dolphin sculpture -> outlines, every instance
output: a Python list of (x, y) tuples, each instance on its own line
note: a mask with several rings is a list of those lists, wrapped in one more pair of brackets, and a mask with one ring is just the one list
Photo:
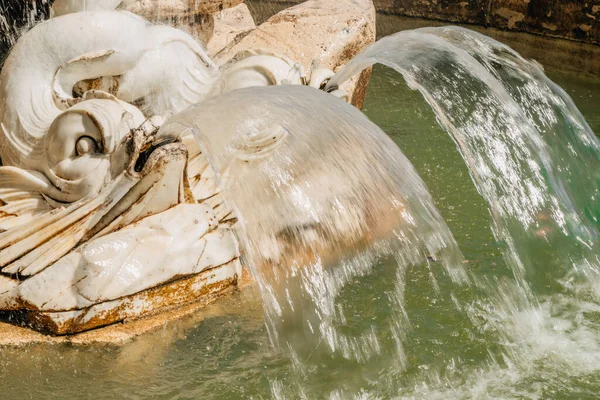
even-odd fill
[(212, 63), (201, 44), (185, 32), (166, 26), (156, 26), (129, 12), (112, 10), (121, 2), (110, 1), (80, 2), (56, 0), (53, 7), (53, 18), (36, 26), (20, 38), (7, 59), (0, 78), (0, 310), (21, 323), (52, 334), (71, 334), (147, 314), (221, 291), (236, 282), (241, 273), (237, 240), (231, 227), (237, 220), (223, 198), (217, 175), (193, 137), (179, 132), (164, 133), (160, 128), (166, 118), (219, 93), (251, 86), (305, 84), (320, 88), (333, 73), (317, 69), (310, 80), (293, 61), (264, 50), (242, 52), (221, 68)]

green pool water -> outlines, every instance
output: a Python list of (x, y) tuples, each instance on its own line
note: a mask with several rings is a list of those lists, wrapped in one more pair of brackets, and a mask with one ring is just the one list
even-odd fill
[[(478, 289), (453, 285), (435, 263), (413, 267), (405, 273), (405, 308), (409, 322), (404, 340), (405, 359), (400, 362), (393, 355), (396, 350), (389, 328), (392, 311), (386, 297), (394, 288), (388, 276), (395, 273), (395, 264), (384, 260), (368, 275), (352, 283), (342, 292), (340, 301), (345, 304), (348, 322), (345, 329), (359, 331), (374, 327), (381, 339), (380, 355), (364, 365), (330, 356), (322, 348), (308, 349), (306, 368), (300, 372), (289, 357), (271, 348), (264, 324), (259, 295), (252, 289), (231, 295), (192, 317), (166, 325), (161, 329), (122, 346), (35, 345), (16, 348), (0, 348), (0, 399), (163, 399), (316, 398), (359, 398), (368, 399), (400, 397), (413, 398), (597, 398), (600, 388), (599, 365), (589, 365), (589, 370), (568, 371), (569, 361), (535, 354), (530, 364), (513, 365), (513, 360), (501, 358), (508, 343), (492, 329), (487, 329), (483, 315), (480, 324), (463, 311), (478, 302)], [(419, 93), (409, 89), (398, 74), (383, 67), (375, 67), (364, 110), (365, 114), (390, 135), (414, 165), (433, 196), (436, 204), (458, 242), (465, 259), (465, 269), (482, 280), (509, 279), (512, 274), (503, 261), (501, 247), (492, 236), (488, 207), (471, 182), (469, 173), (452, 140), (437, 124), (432, 111)], [(551, 71), (547, 74), (569, 93), (594, 131), (600, 133), (600, 81)], [(600, 342), (600, 333), (586, 332), (587, 336), (568, 340), (582, 340), (582, 351), (594, 347), (588, 342)]]

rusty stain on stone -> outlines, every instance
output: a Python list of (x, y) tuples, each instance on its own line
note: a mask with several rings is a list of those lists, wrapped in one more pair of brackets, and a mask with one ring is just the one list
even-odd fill
[[(240, 261), (236, 259), (224, 265), (216, 267), (193, 276), (184, 277), (127, 297), (93, 305), (85, 309), (79, 310), (59, 312), (42, 312), (29, 305), (29, 310), (22, 310), (4, 313), (3, 320), (27, 326), (42, 332), (54, 335), (68, 335), (78, 333), (123, 321), (130, 321), (163, 313), (189, 303), (223, 292), (229, 288), (237, 285), (238, 275), (211, 283), (207, 283), (220, 268), (232, 268)], [(120, 303), (104, 311), (91, 312), (92, 318), (86, 319), (89, 312), (96, 309), (100, 309), (106, 303)], [(135, 306), (144, 308), (141, 312)]]

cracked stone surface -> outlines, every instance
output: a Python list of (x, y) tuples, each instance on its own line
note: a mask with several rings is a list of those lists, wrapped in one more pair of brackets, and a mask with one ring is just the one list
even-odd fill
[(62, 344), (81, 345), (102, 344), (119, 345), (128, 343), (142, 335), (165, 327), (165, 325), (196, 314), (204, 308), (224, 296), (230, 295), (235, 290), (233, 285), (218, 293), (203, 296), (191, 303), (170, 308), (159, 313), (150, 315), (134, 320), (129, 320), (125, 323), (118, 323), (92, 330), (71, 335), (51, 336), (28, 329), (0, 321), (0, 346), (19, 346), (39, 344)]

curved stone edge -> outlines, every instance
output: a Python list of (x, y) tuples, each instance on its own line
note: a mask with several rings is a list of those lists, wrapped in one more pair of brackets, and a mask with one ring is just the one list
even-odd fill
[(56, 345), (67, 344), (84, 346), (97, 344), (104, 345), (122, 345), (131, 341), (140, 336), (157, 330), (169, 323), (174, 322), (197, 313), (222, 297), (229, 295), (235, 291), (236, 287), (230, 287), (219, 293), (207, 296), (195, 302), (177, 307), (157, 315), (149, 316), (124, 323), (116, 324), (70, 336), (48, 336), (30, 329), (4, 322), (0, 322), (0, 347), (14, 347), (32, 345)]
[[(52, 327), (51, 334), (60, 336), (49, 336), (26, 327), (19, 326), (6, 322), (0, 322), (0, 346), (14, 346), (45, 343), (56, 344), (66, 343), (75, 344), (91, 344), (95, 343), (114, 344), (124, 343), (140, 335), (158, 328), (171, 321), (177, 320), (194, 313), (213, 302), (220, 297), (236, 290), (241, 271), (239, 258), (231, 262), (191, 277), (185, 278), (121, 299), (96, 305), (84, 310), (59, 313), (45, 313), (35, 312), (23, 313), (20, 317), (22, 324), (41, 324), (45, 327)], [(86, 331), (88, 325), (95, 326), (104, 322), (110, 325)]]

